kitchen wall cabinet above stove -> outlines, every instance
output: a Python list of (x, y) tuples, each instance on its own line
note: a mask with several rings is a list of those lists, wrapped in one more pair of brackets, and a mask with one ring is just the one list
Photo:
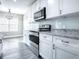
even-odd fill
[(46, 19), (47, 19), (59, 16), (66, 14), (74, 13), (75, 12), (79, 12), (79, 9), (78, 4), (79, 6), (79, 0), (37, 0), (33, 5), (32, 9), (34, 9), (32, 11), (33, 13), (38, 11), (42, 9), (44, 7), (46, 7)]
[(45, 7), (46, 7), (46, 18), (51, 18), (52, 17), (59, 16), (59, 12), (60, 14), (59, 9), (59, 0), (53, 0), (55, 1), (51, 0), (37, 0), (32, 6), (32, 13), (34, 13), (40, 10)]
[(47, 1), (49, 0), (40, 0), (40, 9), (41, 9), (47, 6)]

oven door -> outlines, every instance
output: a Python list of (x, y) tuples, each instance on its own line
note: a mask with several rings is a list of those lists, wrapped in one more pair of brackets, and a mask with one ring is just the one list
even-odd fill
[(39, 37), (37, 36), (35, 36), (31, 34), (29, 36), (30, 44), (30, 48), (33, 53), (37, 56), (39, 55)]
[(39, 37), (34, 35), (29, 34), (31, 35), (29, 35), (29, 40), (38, 45), (39, 45)]

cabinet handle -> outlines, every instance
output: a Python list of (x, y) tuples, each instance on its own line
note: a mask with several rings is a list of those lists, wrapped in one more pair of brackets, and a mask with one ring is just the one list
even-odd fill
[(64, 41), (62, 40), (63, 43), (69, 44), (69, 41)]
[(44, 36), (44, 38), (47, 38), (47, 36)]
[(60, 14), (62, 14), (62, 10), (60, 10)]
[(55, 44), (53, 44), (53, 49), (55, 49)]

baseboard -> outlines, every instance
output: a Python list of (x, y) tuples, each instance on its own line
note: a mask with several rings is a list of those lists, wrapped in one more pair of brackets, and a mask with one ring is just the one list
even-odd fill
[(6, 36), (2, 38), (4, 39), (15, 38), (19, 37), (23, 37), (23, 35), (16, 35), (12, 36)]

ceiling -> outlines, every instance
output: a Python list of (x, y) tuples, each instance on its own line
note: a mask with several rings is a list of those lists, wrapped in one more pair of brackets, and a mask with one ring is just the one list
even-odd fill
[[(8, 11), (8, 9), (11, 9), (13, 12), (18, 12), (21, 13), (19, 12), (24, 13), (26, 11), (28, 6), (32, 5), (32, 3), (33, 3), (37, 0), (0, 0), (1, 2), (0, 7), (0, 11)], [(13, 11), (13, 10), (14, 10), (15, 11)]]

